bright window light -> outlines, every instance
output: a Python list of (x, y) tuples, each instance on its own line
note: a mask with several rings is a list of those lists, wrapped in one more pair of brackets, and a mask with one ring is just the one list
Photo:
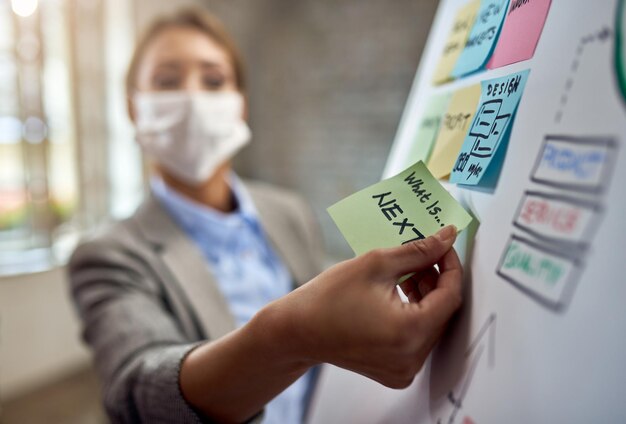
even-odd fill
[(11, 0), (12, 8), (13, 12), (18, 15), (22, 17), (27, 17), (33, 14), (36, 10), (38, 6), (38, 0)]

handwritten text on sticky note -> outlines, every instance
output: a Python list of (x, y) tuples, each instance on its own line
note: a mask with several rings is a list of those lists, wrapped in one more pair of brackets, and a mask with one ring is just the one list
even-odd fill
[(479, 107), (456, 161), (450, 180), (452, 182), (470, 185), (475, 185), (480, 182), (487, 169), (491, 164), (497, 150), (509, 140), (504, 139), (511, 134), (507, 131), (511, 125), (529, 75), (529, 69), (521, 72), (499, 78), (488, 80), (482, 82), (482, 92)]
[(464, 209), (441, 185), (430, 173), (421, 160), (396, 176), (380, 182), (356, 193), (328, 208), (329, 213), (356, 254), (361, 254), (376, 248), (396, 246), (433, 235), (445, 225), (455, 225), (459, 231), (467, 227), (473, 219)]
[(509, 0), (482, 0), (478, 14), (464, 49), (460, 56), (452, 73), (457, 78), (480, 70), (484, 68), (495, 47), (507, 10)]
[(448, 176), (451, 172), (466, 135), (470, 126), (481, 95), (481, 86), (476, 84), (459, 90), (454, 93), (451, 99), (447, 110), (443, 117), (441, 127), (433, 148), (431, 156), (428, 162), (428, 168), (436, 178), (442, 178)]
[(450, 101), (451, 96), (448, 92), (430, 98), (423, 114), (413, 143), (404, 161), (404, 168), (420, 160), (427, 161), (429, 158), (436, 138), (440, 129), (442, 119)]
[(449, 34), (443, 49), (442, 54), (434, 75), (434, 83), (439, 84), (443, 83), (451, 79), (452, 72), (460, 55), (463, 50), (475, 20), (480, 4), (480, 0), (471, 0), (468, 4), (460, 8), (455, 18)]

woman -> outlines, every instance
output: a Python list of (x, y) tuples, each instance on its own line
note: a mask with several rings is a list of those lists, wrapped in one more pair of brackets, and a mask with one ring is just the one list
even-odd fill
[[(456, 232), (452, 227), (423, 242), (372, 253), (337, 266), (315, 278), (320, 269), (320, 245), (310, 212), (298, 197), (269, 186), (241, 182), (231, 170), (230, 159), (251, 137), (245, 121), (244, 81), (241, 61), (230, 38), (214, 18), (199, 11), (186, 11), (154, 23), (138, 45), (129, 70), (127, 84), (130, 116), (136, 126), (137, 140), (154, 165), (150, 197), (135, 214), (81, 245), (70, 260), (71, 292), (84, 324), (83, 336), (94, 352), (96, 367), (103, 382), (104, 403), (112, 422), (155, 422), (244, 421), (265, 417), (266, 422), (301, 423), (311, 384), (310, 367), (326, 361), (361, 373), (392, 387), (405, 387), (417, 372), (445, 324), (460, 303), (460, 265), (452, 247)], [(396, 278), (414, 270), (419, 273), (403, 287), (415, 304), (403, 305), (395, 295)], [(293, 288), (313, 279), (310, 283), (287, 295)]]

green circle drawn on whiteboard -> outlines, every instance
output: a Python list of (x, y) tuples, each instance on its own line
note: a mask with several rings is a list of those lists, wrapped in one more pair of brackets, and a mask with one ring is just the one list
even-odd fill
[(623, 100), (626, 102), (626, 36), (625, 32), (626, 20), (626, 0), (619, 0), (616, 17), (615, 57), (616, 73), (619, 87), (624, 98)]

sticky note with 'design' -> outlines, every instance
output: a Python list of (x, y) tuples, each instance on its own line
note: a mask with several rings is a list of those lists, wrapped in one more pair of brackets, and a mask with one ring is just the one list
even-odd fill
[(451, 99), (447, 110), (443, 118), (437, 139), (434, 145), (432, 153), (428, 163), (428, 168), (436, 178), (443, 178), (447, 176), (451, 173), (459, 152), (471, 123), (479, 101), (481, 93), (481, 86), (476, 84), (459, 90), (454, 93)]
[(436, 84), (441, 84), (451, 79), (453, 70), (461, 53), (464, 48), (473, 25), (480, 5), (480, 0), (472, 0), (459, 10), (456, 15), (448, 37), (444, 45), (442, 54), (434, 74), (433, 82)]
[(511, 126), (529, 75), (529, 69), (520, 72), (482, 82), (482, 92), (479, 107), (454, 166), (450, 181), (456, 183), (468, 185), (478, 185), (490, 167), (494, 168), (502, 164), (495, 161), (496, 156), (499, 162), (504, 162), (504, 155), (496, 155), (499, 149), (505, 149), (510, 135), (509, 130)]
[(433, 176), (421, 160), (395, 176), (377, 183), (350, 196), (328, 208), (329, 213), (349, 244), (357, 255), (362, 254), (372, 249), (398, 246), (414, 240), (419, 240), (434, 234), (446, 225), (455, 225), (459, 231), (465, 229), (473, 219), (445, 188)]

